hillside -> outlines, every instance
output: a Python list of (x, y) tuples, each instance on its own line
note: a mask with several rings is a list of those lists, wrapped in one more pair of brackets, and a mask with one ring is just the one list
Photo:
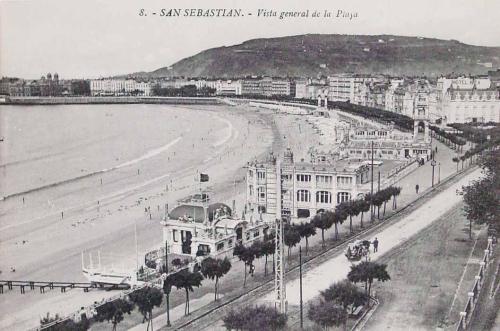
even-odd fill
[(444, 40), (427, 38), (384, 35), (371, 36), (359, 35), (302, 35), (288, 37), (250, 40), (238, 45), (209, 49), (175, 63), (170, 67), (163, 67), (146, 75), (154, 77), (165, 76), (210, 77), (231, 77), (251, 75), (292, 76), (315, 76), (319, 74), (326, 74), (343, 72), (364, 73), (379, 73), (395, 75), (426, 75), (435, 76), (452, 72), (478, 74), (486, 73), (489, 69), (482, 63), (491, 63), (494, 68), (500, 67), (500, 47), (488, 47), (468, 45), (454, 40)]

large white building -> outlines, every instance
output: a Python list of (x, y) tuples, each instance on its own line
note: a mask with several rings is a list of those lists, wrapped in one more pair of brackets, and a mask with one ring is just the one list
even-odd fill
[(151, 96), (151, 84), (148, 82), (143, 82), (130, 79), (97, 79), (90, 81), (90, 88), (92, 96), (106, 95), (129, 95), (137, 92), (141, 95), (146, 96)]
[(211, 88), (216, 89), (217, 84), (217, 80), (194, 79), (189, 79), (178, 78), (174, 79), (161, 80), (159, 83), (161, 88), (174, 88), (178, 89), (187, 86), (191, 85), (196, 86), (197, 89), (207, 88)]
[(368, 182), (370, 169), (367, 165), (359, 162), (339, 161), (333, 165), (319, 164), (304, 162), (294, 162), (292, 151), (286, 150), (282, 163), (272, 154), (263, 162), (251, 162), (247, 168), (247, 201), (249, 209), (260, 213), (263, 219), (270, 221), (276, 219), (277, 201), (281, 201), (281, 207), (282, 215), (291, 217), (293, 219), (308, 218), (314, 216), (317, 212), (334, 209), (337, 204), (360, 197), (367, 192), (368, 186), (364, 185)]
[(356, 94), (359, 90), (360, 85), (366, 82), (380, 82), (384, 80), (384, 79), (380, 77), (346, 74), (336, 74), (328, 77), (328, 84), (329, 88), (328, 99), (331, 101), (350, 101), (354, 103), (354, 101), (356, 98)]
[(216, 84), (216, 94), (219, 95), (241, 95), (242, 93), (242, 84), (240, 80), (218, 80)]
[(462, 77), (453, 78), (439, 78), (437, 83), (438, 97), (441, 116), (445, 123), (487, 122), (500, 122), (500, 99), (499, 90), (493, 85), (488, 77)]

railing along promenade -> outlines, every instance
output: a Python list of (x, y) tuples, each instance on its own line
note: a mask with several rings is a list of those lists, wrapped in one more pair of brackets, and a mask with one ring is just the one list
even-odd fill
[(489, 268), (489, 265), (493, 255), (495, 246), (494, 241), (492, 237), (488, 238), (488, 243), (487, 247), (484, 251), (484, 255), (480, 263), (479, 269), (477, 274), (475, 278), (474, 284), (471, 289), (468, 293), (468, 299), (464, 309), (464, 311), (460, 312), (460, 317), (456, 331), (463, 331), (468, 330), (473, 315), (479, 299), (479, 296), (483, 288), (484, 283), (486, 274)]

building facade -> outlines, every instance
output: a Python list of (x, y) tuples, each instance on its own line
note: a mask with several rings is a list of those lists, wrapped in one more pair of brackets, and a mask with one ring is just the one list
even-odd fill
[(358, 93), (360, 85), (367, 82), (381, 82), (384, 80), (382, 77), (368, 76), (363, 75), (341, 74), (337, 74), (328, 77), (329, 94), (328, 96), (329, 100), (334, 101), (349, 101), (354, 103), (356, 98), (356, 93)]
[(92, 96), (121, 96), (135, 94), (145, 96), (151, 96), (151, 83), (142, 81), (138, 81), (131, 79), (96, 79), (90, 81), (90, 90)]
[(369, 166), (359, 163), (339, 162), (334, 165), (322, 165), (305, 162), (295, 162), (291, 151), (287, 150), (282, 161), (278, 161), (272, 154), (263, 162), (254, 162), (249, 164), (247, 170), (247, 205), (250, 210), (258, 212), (267, 222), (276, 219), (277, 201), (281, 202), (281, 211), (283, 216), (288, 216), (293, 220), (312, 217), (318, 212), (326, 210), (332, 210), (340, 203), (363, 196), (368, 188), (365, 184), (369, 181)]
[(500, 122), (500, 99), (499, 90), (492, 82), (490, 78), (486, 76), (474, 77), (458, 76), (460, 77), (450, 78), (442, 77), (438, 79), (437, 85), (440, 113), (442, 118), (445, 123), (490, 122)]
[(242, 93), (242, 84), (240, 80), (218, 80), (216, 86), (216, 94), (219, 95), (227, 96), (234, 95), (241, 95)]
[(181, 202), (178, 206), (168, 213), (167, 217), (161, 223), (163, 227), (163, 241), (168, 244), (169, 253), (193, 257), (200, 256), (210, 256), (215, 258), (232, 257), (233, 249), (237, 244), (250, 245), (256, 240), (263, 240), (268, 231), (269, 225), (259, 218), (248, 215), (248, 219), (235, 217), (235, 212), (223, 203), (210, 203), (209, 195), (201, 192)]

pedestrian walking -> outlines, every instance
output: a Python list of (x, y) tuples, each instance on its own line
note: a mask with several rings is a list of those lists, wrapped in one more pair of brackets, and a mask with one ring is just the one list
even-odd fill
[(420, 185), (416, 184), (415, 189), (416, 190), (416, 194), (418, 194), (419, 190), (419, 186)]
[(374, 242), (373, 240), (373, 244), (374, 250), (373, 248), (374, 253), (378, 251), (378, 246), (379, 242), (377, 238), (375, 238)]

